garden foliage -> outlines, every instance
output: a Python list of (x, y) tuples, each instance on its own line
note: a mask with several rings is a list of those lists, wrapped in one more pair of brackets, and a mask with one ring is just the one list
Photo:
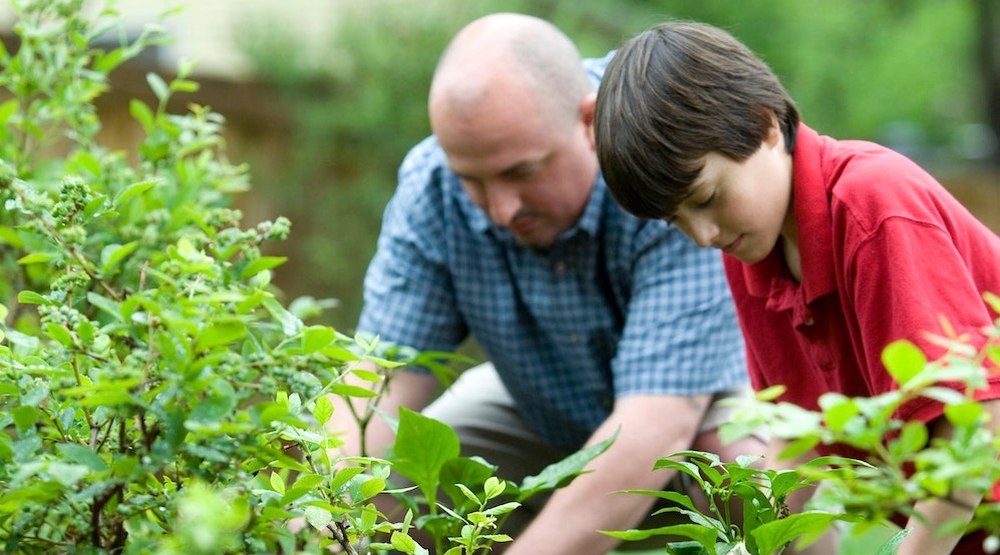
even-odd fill
[[(414, 413), (402, 414), (394, 460), (339, 455), (340, 431), (325, 429), (334, 409), (331, 396), (360, 398), (369, 404), (355, 419), (362, 429), (393, 370), (407, 362), (445, 369), (433, 354), (395, 355), (375, 338), (349, 337), (328, 326), (309, 324), (324, 303), (303, 297), (285, 306), (269, 278), (285, 257), (262, 255), (263, 244), (287, 238), (291, 223), (283, 217), (244, 228), (232, 198), (249, 187), (248, 167), (228, 161), (220, 135), (224, 118), (207, 107), (192, 104), (181, 114), (167, 112), (170, 99), (198, 89), (185, 63), (171, 80), (148, 74), (154, 104), (132, 99), (129, 109), (145, 137), (135, 151), (112, 151), (99, 143), (101, 122), (93, 101), (108, 88), (108, 73), (150, 45), (166, 40), (162, 29), (152, 25), (136, 40), (104, 51), (93, 46), (95, 38), (122, 36), (113, 8), (87, 17), (83, 0), (15, 0), (17, 45), (0, 49), (0, 457), (0, 551), (24, 553), (323, 553), (335, 542), (347, 553), (390, 546), (405, 553), (426, 552), (410, 536), (414, 526), (425, 527), (442, 553), (487, 552), (505, 515), (527, 497), (566, 484), (607, 444), (575, 456), (518, 485), (499, 479), (487, 462), (459, 457), (459, 443), (448, 427)], [(382, 514), (372, 500), (394, 492), (412, 511), (397, 515)], [(418, 485), (417, 490), (392, 490), (392, 467)], [(371, 390), (344, 384), (347, 373), (376, 384)], [(356, 368), (364, 360), (377, 371)]]
[[(919, 348), (907, 341), (896, 341), (883, 350), (883, 363), (899, 386), (895, 391), (871, 397), (850, 398), (833, 392), (822, 395), (818, 412), (777, 401), (784, 387), (778, 386), (758, 393), (758, 399), (743, 407), (720, 431), (725, 442), (740, 438), (762, 428), (790, 443), (777, 461), (763, 461), (749, 456), (734, 462), (722, 462), (714, 454), (690, 451), (671, 454), (655, 464), (688, 475), (709, 500), (709, 509), (698, 508), (689, 496), (673, 492), (635, 491), (630, 493), (656, 496), (674, 503), (662, 511), (679, 513), (691, 522), (652, 530), (614, 531), (607, 534), (630, 541), (663, 535), (681, 536), (688, 540), (668, 543), (667, 552), (717, 555), (732, 554), (771, 555), (781, 553), (792, 541), (807, 545), (839, 523), (847, 523), (851, 534), (861, 534), (877, 527), (893, 531), (892, 522), (915, 515), (914, 502), (937, 499), (960, 504), (953, 494), (961, 489), (985, 496), (987, 501), (978, 506), (971, 522), (957, 521), (946, 524), (946, 530), (956, 534), (985, 532), (984, 552), (996, 552), (1000, 546), (1000, 501), (990, 499), (990, 491), (1000, 478), (1000, 440), (995, 432), (997, 424), (973, 397), (975, 391), (986, 387), (986, 376), (1000, 366), (1000, 318), (983, 332), (987, 340), (975, 348), (968, 337), (940, 337), (935, 340), (948, 349), (946, 356), (930, 362)], [(923, 422), (899, 420), (897, 410), (904, 404), (922, 396), (944, 404), (944, 415), (955, 431), (949, 439), (933, 438)], [(788, 515), (787, 496), (800, 488), (820, 486), (809, 510)], [(790, 464), (819, 446), (846, 445), (857, 451), (857, 458), (822, 456), (801, 464)], [(889, 536), (878, 554), (891, 555), (909, 532), (905, 529)], [(985, 295), (996, 314), (1000, 314), (1000, 296)], [(741, 514), (733, 514), (731, 500), (740, 500)]]

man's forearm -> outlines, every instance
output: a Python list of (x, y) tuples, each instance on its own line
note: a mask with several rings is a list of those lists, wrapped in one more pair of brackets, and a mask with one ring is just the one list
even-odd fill
[[(591, 439), (591, 443), (602, 441), (620, 429), (616, 442), (603, 454), (595, 459), (588, 468), (592, 472), (582, 475), (565, 488), (556, 491), (541, 513), (510, 547), (506, 555), (546, 554), (585, 555), (602, 555), (617, 545), (618, 541), (596, 531), (633, 528), (649, 514), (655, 500), (648, 496), (613, 493), (623, 489), (661, 489), (672, 476), (672, 472), (651, 470), (656, 460), (673, 452), (690, 448), (708, 397), (698, 398), (701, 408), (689, 398), (648, 396), (625, 399)], [(651, 422), (652, 415), (669, 415), (659, 427)]]

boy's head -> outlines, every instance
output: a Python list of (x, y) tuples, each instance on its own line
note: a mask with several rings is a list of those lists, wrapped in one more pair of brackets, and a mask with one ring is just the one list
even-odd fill
[(594, 131), (599, 161), (610, 191), (625, 209), (641, 217), (671, 218), (702, 170), (706, 155), (714, 151), (740, 163), (758, 150), (776, 121), (782, 133), (786, 150), (792, 152), (799, 118), (795, 105), (771, 69), (747, 47), (720, 28), (693, 22), (668, 22), (656, 26), (631, 39), (616, 54), (606, 69), (598, 94)]

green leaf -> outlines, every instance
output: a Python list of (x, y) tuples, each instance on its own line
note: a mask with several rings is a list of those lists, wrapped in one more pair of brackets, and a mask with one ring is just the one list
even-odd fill
[(332, 403), (328, 396), (324, 395), (320, 395), (316, 400), (312, 410), (312, 414), (318, 424), (324, 425), (329, 421), (333, 414), (334, 408)]
[(170, 91), (166, 82), (157, 74), (151, 72), (146, 74), (147, 81), (158, 100), (162, 103), (168, 99), (170, 95)]
[(56, 258), (54, 254), (50, 253), (39, 252), (29, 254), (17, 260), (18, 264), (24, 265), (37, 264), (45, 264), (49, 263)]
[(906, 383), (923, 370), (927, 362), (926, 355), (914, 344), (906, 340), (898, 340), (889, 344), (883, 351), (881, 356), (884, 366), (897, 383), (901, 385)]
[(117, 270), (122, 260), (136, 250), (140, 244), (136, 241), (132, 241), (124, 245), (114, 244), (109, 244), (102, 249), (101, 256), (101, 272), (107, 275)]
[(302, 321), (287, 310), (276, 300), (272, 297), (268, 297), (260, 301), (264, 306), (281, 325), (286, 336), (291, 337), (299, 333), (303, 327)]
[(336, 331), (328, 326), (310, 326), (303, 329), (302, 340), (302, 349), (304, 354), (310, 354), (318, 351), (324, 348), (336, 339)]
[(240, 278), (244, 280), (254, 276), (263, 271), (277, 267), (286, 262), (287, 257), (271, 256), (262, 256), (251, 261), (241, 272)]
[(28, 291), (26, 290), (19, 293), (17, 299), (19, 303), (24, 304), (54, 305), (55, 303), (40, 294), (33, 291)]
[(546, 467), (537, 475), (526, 477), (518, 487), (519, 491), (516, 500), (522, 502), (538, 493), (556, 489), (568, 483), (583, 472), (585, 466), (591, 461), (610, 447), (618, 436), (618, 431), (613, 436), (596, 444), (585, 447), (561, 460)]
[(831, 513), (816, 511), (809, 511), (790, 515), (785, 518), (762, 524), (751, 532), (758, 546), (760, 553), (777, 553), (782, 546), (801, 537), (807, 541), (816, 539), (832, 526), (835, 521), (839, 520), (839, 515)]
[(333, 521), (333, 515), (328, 511), (318, 507), (310, 506), (305, 508), (304, 515), (308, 523), (318, 530), (323, 530)]
[(978, 424), (985, 415), (985, 411), (980, 403), (973, 401), (962, 403), (945, 405), (944, 410), (945, 415), (950, 422), (955, 426), (961, 428), (970, 427)]
[(269, 481), (272, 489), (276, 492), (280, 494), (285, 494), (285, 485), (284, 480), (278, 472), (272, 472)]
[(137, 99), (132, 99), (130, 102), (130, 113), (140, 124), (148, 135), (154, 127), (155, 117), (150, 108), (143, 102)]
[(101, 472), (109, 469), (106, 461), (91, 449), (83, 445), (71, 443), (57, 444), (57, 449), (68, 459), (73, 462), (88, 467), (93, 470)]
[(395, 531), (391, 534), (390, 543), (394, 549), (406, 554), (411, 555), (415, 554), (419, 546), (415, 541), (406, 534), (399, 531)]
[(139, 196), (148, 191), (158, 184), (159, 180), (153, 179), (131, 184), (119, 193), (114, 200), (113, 205), (117, 210), (123, 205), (133, 198)]
[(372, 398), (378, 396), (378, 393), (368, 388), (353, 385), (338, 383), (330, 386), (330, 393), (344, 397)]
[(423, 493), (431, 506), (435, 505), (441, 470), (446, 462), (459, 456), (460, 448), (458, 436), (452, 428), (443, 423), (402, 407), (399, 414), (399, 428), (390, 461), (396, 471), (410, 479)]
[(913, 528), (903, 528), (895, 534), (880, 547), (876, 555), (895, 555), (897, 552), (899, 547), (904, 539), (909, 535)]
[(22, 248), (24, 244), (23, 240), (16, 230), (8, 226), (0, 226), (0, 242), (16, 248)]
[(197, 337), (196, 344), (198, 350), (206, 350), (217, 346), (224, 345), (243, 338), (247, 333), (246, 325), (242, 322), (237, 320), (226, 320), (228, 321), (215, 322), (200, 332)]

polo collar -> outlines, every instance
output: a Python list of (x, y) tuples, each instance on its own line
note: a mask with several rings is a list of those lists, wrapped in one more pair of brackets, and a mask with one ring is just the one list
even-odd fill
[[(801, 289), (804, 301), (808, 303), (836, 289), (834, 266), (831, 210), (824, 174), (824, 164), (828, 153), (822, 139), (815, 131), (800, 122), (793, 157), (793, 186), (792, 204), (799, 233), (799, 244), (802, 273)], [(778, 295), (788, 289), (788, 283), (791, 279), (779, 246), (775, 245), (774, 250), (763, 260), (757, 264), (744, 266), (744, 275), (751, 294), (762, 297)]]

